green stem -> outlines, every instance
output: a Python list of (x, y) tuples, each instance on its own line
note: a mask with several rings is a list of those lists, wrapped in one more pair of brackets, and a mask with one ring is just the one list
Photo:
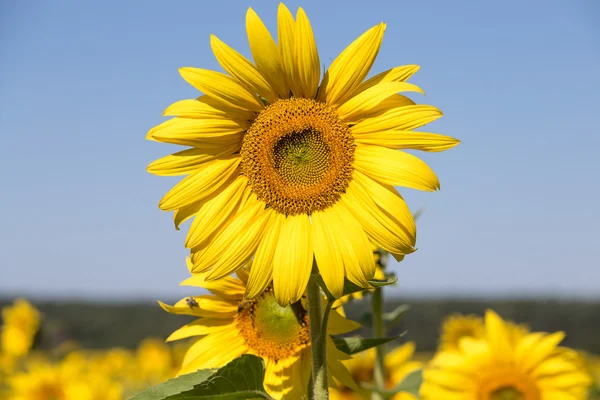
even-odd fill
[[(312, 400), (326, 400), (329, 398), (328, 393), (327, 370), (325, 346), (326, 344), (326, 329), (327, 321), (322, 321), (321, 304), (322, 306), (322, 296), (318, 279), (318, 270), (314, 262), (312, 274), (307, 287), (308, 307), (309, 324), (312, 352), (312, 376), (313, 388), (312, 393), (313, 395)], [(328, 303), (328, 307), (324, 310), (327, 318), (331, 306)]]
[[(374, 337), (379, 338), (384, 337), (383, 308), (383, 293), (382, 288), (376, 288), (372, 296), (373, 331)], [(384, 356), (385, 356), (383, 346), (376, 346), (376, 357), (374, 369), (374, 380), (376, 391), (373, 392), (372, 397), (373, 400), (382, 400), (383, 396), (379, 393), (385, 389), (385, 379)]]

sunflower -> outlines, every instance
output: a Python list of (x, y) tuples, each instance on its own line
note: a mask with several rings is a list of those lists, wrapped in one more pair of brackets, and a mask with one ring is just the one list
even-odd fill
[[(260, 295), (251, 300), (245, 300), (244, 295), (249, 277), (247, 268), (237, 270), (237, 278), (229, 276), (217, 281), (208, 281), (205, 274), (196, 274), (181, 283), (208, 289), (212, 294), (184, 298), (172, 306), (159, 302), (166, 311), (177, 314), (187, 314), (201, 318), (179, 329), (169, 336), (168, 341), (198, 336), (203, 336), (191, 346), (184, 357), (182, 367), (177, 374), (185, 374), (200, 369), (218, 368), (245, 353), (253, 354), (263, 358), (265, 365), (265, 388), (273, 398), (300, 399), (307, 391), (311, 370), (311, 351), (306, 299), (302, 298), (297, 302), (282, 308), (275, 299), (271, 286)], [(327, 362), (330, 375), (349, 387), (356, 387), (351, 377), (340, 361), (350, 358), (336, 348), (331, 338), (327, 336)], [(360, 325), (342, 317), (333, 309), (329, 315), (327, 330), (328, 335), (341, 334), (357, 329)]]
[[(406, 376), (422, 367), (422, 363), (411, 360), (415, 350), (415, 346), (414, 342), (409, 342), (393, 350), (385, 356), (384, 363), (386, 375), (385, 380), (386, 388), (391, 389), (403, 381)], [(376, 355), (375, 349), (369, 349), (369, 350), (356, 354), (349, 360), (343, 362), (350, 372), (357, 384), (373, 382), (373, 378)], [(350, 388), (343, 387), (330, 390), (330, 396), (331, 400), (352, 400), (371, 399), (370, 391), (362, 389), (356, 391)], [(402, 392), (393, 396), (391, 400), (413, 400), (417, 398), (409, 393)]]
[(146, 137), (151, 140), (192, 147), (152, 162), (147, 168), (150, 173), (165, 176), (187, 175), (162, 198), (159, 208), (173, 211), (176, 226), (194, 216), (184, 245), (191, 250), (195, 273), (208, 272), (206, 280), (215, 280), (230, 275), (253, 258), (254, 266), (249, 278), (246, 297), (251, 299), (260, 295), (272, 282), (275, 297), (281, 305), (297, 302), (302, 296), (309, 280), (314, 257), (329, 291), (338, 298), (343, 294), (344, 277), (367, 289), (375, 270), (369, 239), (398, 258), (415, 250), (416, 228), (410, 211), (394, 185), (429, 191), (439, 190), (439, 182), (433, 171), (420, 159), (399, 149), (442, 151), (455, 146), (459, 141), (450, 137), (413, 130), (439, 118), (443, 114), (436, 107), (416, 104), (399, 92), (422, 92), (420, 87), (404, 82), (420, 68), (415, 65), (399, 66), (365, 80), (380, 48), (386, 26), (383, 22), (368, 30), (347, 47), (332, 63), (321, 78), (321, 65), (311, 25), (303, 9), (299, 7), (295, 19), (285, 5), (279, 4), (277, 44), (257, 14), (250, 8), (246, 16), (246, 30), (254, 63), (212, 35), (209, 41), (216, 58), (226, 73), (189, 67), (179, 69), (184, 80), (204, 94), (198, 98), (179, 101), (168, 107), (164, 114), (173, 118), (151, 129)]
[[(467, 337), (478, 339), (485, 337), (485, 328), (483, 318), (476, 315), (457, 314), (453, 314), (446, 318), (442, 324), (440, 339), (439, 350), (457, 350), (461, 339)], [(505, 326), (512, 343), (517, 341), (528, 333), (529, 329), (526, 325), (514, 323), (510, 321), (505, 321)]]
[(13, 305), (7, 306), (2, 309), (3, 323), (0, 338), (0, 349), (4, 353), (13, 357), (21, 357), (26, 355), (33, 345), (35, 336), (40, 326), (41, 316), (38, 310), (30, 303), (24, 299), (16, 299)]
[(474, 315), (452, 314), (445, 319), (442, 324), (441, 329), (439, 349), (442, 350), (454, 350), (458, 349), (460, 340), (465, 337), (469, 337), (477, 339), (485, 337), (485, 330), (483, 320), (480, 316)]
[(484, 339), (464, 338), (460, 341), (458, 350), (440, 351), (424, 371), (424, 380), (420, 390), (421, 398), (425, 400), (558, 400), (587, 400), (587, 390), (591, 380), (572, 350), (557, 347), (564, 337), (562, 332), (550, 334), (542, 333), (530, 333), (513, 340), (506, 323), (495, 313), (489, 309), (485, 316), (485, 335)]

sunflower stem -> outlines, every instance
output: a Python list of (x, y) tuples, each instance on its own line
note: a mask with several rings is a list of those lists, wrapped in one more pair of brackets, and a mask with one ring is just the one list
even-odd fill
[[(379, 338), (384, 337), (383, 306), (383, 293), (382, 288), (376, 288), (373, 293), (372, 298), (373, 329), (374, 337)], [(384, 350), (383, 346), (376, 346), (376, 356), (374, 368), (374, 381), (376, 390), (372, 394), (372, 400), (381, 400), (384, 398), (381, 394), (385, 387)]]
[[(318, 279), (318, 269), (314, 261), (311, 277), (308, 284), (307, 291), (309, 324), (312, 352), (312, 378), (313, 388), (312, 390), (313, 400), (328, 400), (328, 391), (326, 353), (325, 349), (326, 341), (326, 329), (327, 321), (322, 319), (322, 295)], [(329, 301), (323, 317), (327, 317), (331, 306)]]

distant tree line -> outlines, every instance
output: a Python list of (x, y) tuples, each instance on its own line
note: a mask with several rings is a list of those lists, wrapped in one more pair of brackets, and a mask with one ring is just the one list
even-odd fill
[[(516, 300), (438, 299), (434, 300), (390, 299), (386, 304), (388, 311), (403, 303), (409, 304), (410, 308), (402, 322), (392, 330), (392, 334), (406, 333), (402, 340), (415, 340), (418, 350), (427, 352), (435, 349), (441, 321), (451, 313), (461, 313), (482, 315), (487, 308), (492, 308), (505, 318), (529, 325), (533, 331), (565, 331), (567, 335), (563, 345), (600, 354), (600, 302), (545, 300)], [(134, 348), (142, 338), (151, 336), (165, 338), (174, 330), (194, 319), (190, 317), (174, 315), (164, 312), (156, 303), (132, 303), (118, 304), (71, 301), (67, 302), (33, 301), (44, 315), (44, 325), (38, 341), (42, 347), (52, 347), (72, 339), (85, 348), (127, 347)], [(370, 306), (368, 300), (349, 303), (345, 308), (347, 315), (353, 319), (367, 321)], [(8, 304), (11, 299), (0, 299), (0, 306)], [(363, 334), (370, 336), (368, 328), (364, 328)]]

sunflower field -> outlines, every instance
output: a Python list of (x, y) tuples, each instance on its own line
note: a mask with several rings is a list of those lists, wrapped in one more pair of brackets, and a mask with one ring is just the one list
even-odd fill
[[(500, 318), (490, 309), (484, 317), (470, 314), (452, 314), (440, 325), (437, 352), (420, 352), (413, 341), (406, 341), (401, 336), (384, 346), (384, 388), (395, 395), (384, 395), (384, 398), (411, 400), (422, 398), (449, 398), (460, 389), (460, 383), (467, 385), (473, 371), (484, 371), (498, 379), (512, 379), (511, 383), (526, 390), (526, 385), (531, 383), (548, 388), (553, 384), (549, 378), (544, 379), (540, 371), (551, 371), (557, 386), (580, 382), (580, 390), (586, 393), (576, 393), (577, 385), (570, 386), (573, 394), (561, 397), (549, 391), (545, 398), (600, 399), (600, 357), (585, 352), (562, 347), (556, 344), (562, 337), (562, 333), (544, 334), (531, 332), (527, 326)], [(52, 331), (52, 323), (32, 304), (24, 299), (17, 299), (2, 309), (0, 368), (0, 398), (10, 400), (122, 400), (134, 397), (137, 393), (174, 377), (181, 372), (184, 355), (193, 344), (193, 340), (178, 340), (177, 334), (171, 336), (166, 343), (162, 338), (145, 338), (133, 349), (118, 347), (102, 349), (84, 349), (74, 340)], [(342, 361), (352, 379), (351, 387), (339, 382), (329, 392), (330, 399), (371, 399), (376, 358), (375, 348), (355, 353)], [(544, 339), (521, 362), (535, 362), (535, 373), (512, 376), (507, 375), (506, 366), (500, 359), (513, 349), (514, 354), (535, 338)], [(387, 328), (400, 321), (409, 308), (401, 305), (396, 311), (387, 313)], [(349, 304), (363, 304), (370, 301), (369, 294), (360, 299), (351, 299)], [(39, 338), (43, 335), (53, 337), (52, 347)], [(492, 399), (512, 399), (501, 393)], [(503, 345), (509, 345), (501, 352), (494, 346)], [(428, 397), (427, 391), (433, 392), (435, 397)], [(484, 357), (478, 351), (490, 352)], [(474, 399), (486, 397), (463, 397)]]
[[(245, 36), (250, 50), (246, 56), (226, 43), (226, 32), (207, 35), (216, 70), (197, 66), (180, 66), (178, 71), (191, 95), (165, 101), (161, 123), (144, 125), (146, 143), (163, 152), (145, 166), (153, 183), (176, 179), (157, 204), (180, 233), (185, 254), (173, 262), (186, 277), (181, 283), (194, 293), (173, 302), (159, 300), (156, 309), (179, 320), (167, 337), (136, 336), (134, 347), (89, 346), (62, 334), (33, 302), (18, 297), (2, 308), (0, 351), (0, 398), (10, 400), (220, 400), (265, 399), (272, 400), (581, 400), (600, 399), (600, 356), (570, 345), (561, 326), (541, 332), (490, 307), (480, 313), (453, 313), (430, 331), (436, 333), (435, 348), (424, 350), (400, 328), (411, 308), (403, 303), (391, 309), (388, 290), (403, 278), (389, 263), (405, 263), (417, 250), (417, 224), (420, 213), (409, 207), (408, 189), (431, 197), (442, 187), (436, 171), (444, 168), (441, 152), (455, 153), (461, 134), (434, 125), (443, 115), (439, 98), (423, 98), (418, 64), (396, 65), (396, 50), (382, 46), (388, 25), (383, 22), (361, 26), (362, 32), (332, 58), (319, 51), (312, 23), (302, 6), (290, 9), (281, 2), (274, 8), (276, 29), (271, 31), (252, 7), (245, 9)], [(99, 169), (75, 185), (78, 192), (60, 205), (87, 204), (81, 218), (86, 221), (102, 201), (79, 201), (79, 189), (87, 184), (99, 193), (94, 180), (112, 168), (112, 148)], [(113, 255), (110, 248), (96, 244), (81, 269), (105, 271), (106, 263), (94, 265), (97, 252)], [(127, 211), (137, 206), (116, 183), (108, 198)], [(51, 250), (55, 224), (42, 240), (27, 240), (27, 250), (43, 254), (36, 246), (43, 241)], [(75, 152), (82, 160), (70, 166), (69, 174), (77, 171), (95, 147), (87, 143)], [(515, 241), (509, 234), (495, 242), (495, 252), (511, 253)], [(129, 282), (116, 267), (106, 286)], [(394, 64), (379, 70), (379, 54), (389, 51)], [(123, 328), (108, 317), (105, 329), (122, 334)], [(29, 216), (42, 196), (30, 195), (36, 205), (15, 214)], [(85, 323), (99, 316), (82, 312), (76, 316)], [(143, 242), (145, 255), (163, 251)], [(125, 65), (137, 42), (119, 57)], [(119, 234), (118, 245), (129, 246), (130, 236)], [(512, 161), (513, 153), (503, 156), (503, 172)], [(460, 251), (471, 252), (471, 243), (460, 243)], [(536, 140), (536, 151), (552, 139)], [(110, 105), (119, 93), (112, 93), (103, 102)], [(128, 115), (128, 105), (112, 112)], [(61, 248), (56, 251), (65, 257), (73, 251)], [(512, 142), (498, 137), (494, 146)], [(505, 191), (518, 193), (512, 181)], [(76, 76), (74, 67), (60, 71)], [(134, 28), (113, 43), (126, 40)], [(36, 174), (35, 186), (45, 183)], [(589, 342), (599, 347), (600, 336)], [(66, 114), (78, 116), (65, 105)], [(155, 55), (149, 65), (163, 59)], [(169, 40), (184, 40), (185, 34)]]

